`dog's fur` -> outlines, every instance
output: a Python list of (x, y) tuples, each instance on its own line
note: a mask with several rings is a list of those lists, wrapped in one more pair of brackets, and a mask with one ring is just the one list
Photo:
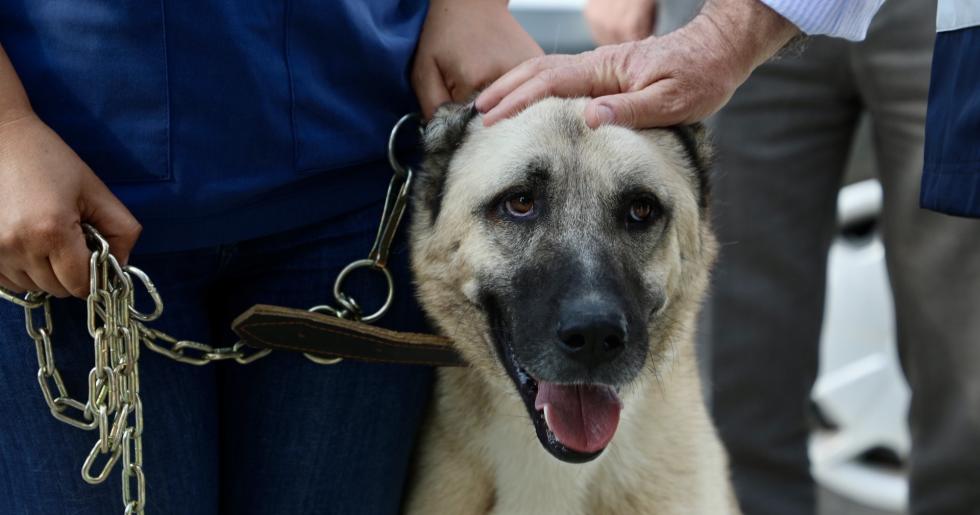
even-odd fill
[[(411, 514), (737, 514), (724, 453), (703, 404), (693, 345), (694, 323), (717, 248), (707, 217), (706, 147), (701, 129), (683, 128), (637, 131), (611, 126), (590, 130), (583, 121), (584, 100), (545, 99), (512, 118), (487, 129), (470, 106), (444, 106), (425, 130), (427, 157), (415, 187), (411, 234), (413, 269), (421, 303), (440, 331), (452, 339), (471, 367), (439, 369), (433, 405), (422, 435), (405, 510)], [(624, 403), (617, 434), (599, 455), (577, 455), (538, 434), (513, 374), (506, 367), (505, 346), (529, 373), (559, 383), (601, 383), (618, 387)], [(550, 326), (560, 305), (569, 297), (592, 295), (603, 290), (622, 306), (629, 325), (627, 348), (616, 361), (583, 372), (567, 364), (552, 349)], [(639, 231), (627, 232), (621, 209), (622, 188), (639, 189), (655, 197), (657, 219)], [(536, 221), (519, 223), (502, 215), (498, 205), (515, 186), (533, 189), (544, 211)]]

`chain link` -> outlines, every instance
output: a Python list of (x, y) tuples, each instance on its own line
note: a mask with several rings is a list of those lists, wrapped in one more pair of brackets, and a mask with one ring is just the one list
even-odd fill
[[(87, 328), (93, 342), (95, 362), (87, 378), (87, 399), (83, 401), (71, 396), (56, 364), (52, 341), (55, 332), (49, 295), (31, 292), (21, 298), (0, 289), (0, 297), (24, 308), (26, 333), (34, 341), (38, 365), (37, 377), (43, 397), (52, 415), (58, 420), (83, 430), (98, 431), (98, 437), (83, 463), (81, 473), (85, 481), (93, 484), (104, 483), (121, 457), (124, 481), (135, 476), (135, 490), (124, 483), (123, 494), (124, 508), (127, 513), (142, 514), (145, 504), (145, 482), (142, 472), (142, 405), (139, 395), (138, 361), (141, 323), (134, 317), (134, 289), (130, 269), (122, 267), (110, 253), (108, 243), (93, 229), (86, 226), (86, 234), (93, 249), (89, 265), (89, 280), (90, 292), (87, 298)], [(140, 279), (146, 276), (138, 271)]]
[[(232, 360), (245, 366), (271, 354), (271, 349), (255, 349), (240, 341), (229, 347), (215, 347), (195, 341), (179, 339), (144, 324), (157, 320), (164, 312), (164, 303), (156, 287), (146, 273), (134, 266), (122, 266), (110, 252), (109, 243), (92, 226), (82, 224), (91, 250), (86, 325), (94, 347), (95, 362), (88, 376), (87, 399), (83, 401), (71, 396), (56, 365), (52, 342), (54, 327), (49, 294), (34, 292), (19, 296), (0, 287), (0, 298), (24, 308), (26, 332), (35, 344), (38, 366), (37, 376), (43, 397), (55, 419), (80, 429), (98, 432), (98, 437), (82, 464), (82, 479), (91, 484), (102, 484), (121, 460), (122, 497), (125, 515), (143, 515), (146, 503), (146, 485), (142, 455), (143, 409), (140, 393), (138, 360), (142, 346), (176, 361), (197, 366)], [(386, 265), (390, 247), (404, 211), (412, 178), (412, 168), (401, 165), (395, 155), (395, 142), (400, 130), (411, 121), (418, 121), (418, 115), (406, 115), (394, 126), (389, 143), (389, 159), (395, 172), (389, 188), (376, 239), (368, 258), (352, 262), (336, 278), (333, 291), (340, 308), (322, 304), (309, 310), (368, 324), (379, 318), (390, 308), (395, 284)], [(364, 267), (382, 273), (387, 281), (388, 293), (384, 304), (372, 314), (364, 316), (358, 303), (341, 289), (350, 272)], [(145, 314), (136, 309), (134, 276), (153, 303), (153, 311)], [(330, 359), (304, 354), (313, 362), (324, 365), (338, 364), (342, 358)]]

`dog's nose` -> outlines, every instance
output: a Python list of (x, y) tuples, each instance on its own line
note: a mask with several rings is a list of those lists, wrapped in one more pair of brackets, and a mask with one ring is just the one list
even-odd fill
[(573, 359), (591, 368), (612, 360), (625, 349), (626, 321), (622, 312), (610, 304), (592, 301), (574, 303), (562, 311), (558, 332), (558, 345), (561, 350)]

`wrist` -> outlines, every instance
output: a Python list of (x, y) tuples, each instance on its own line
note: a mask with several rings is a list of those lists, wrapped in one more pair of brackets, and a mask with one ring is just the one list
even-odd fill
[(757, 67), (769, 59), (799, 33), (799, 29), (786, 19), (759, 0), (708, 0), (701, 12), (689, 25), (690, 29), (715, 40), (728, 64), (735, 67), (742, 76), (739, 81), (743, 80)]
[(0, 46), (0, 125), (34, 115), (27, 96), (2, 46)]
[(30, 120), (38, 118), (29, 105), (25, 107), (11, 107), (0, 110), (0, 133), (4, 132), (9, 128), (20, 125)]

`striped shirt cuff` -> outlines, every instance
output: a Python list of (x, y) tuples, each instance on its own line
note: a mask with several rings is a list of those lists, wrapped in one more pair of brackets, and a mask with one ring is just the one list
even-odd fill
[(856, 41), (863, 40), (873, 17), (885, 0), (760, 0), (795, 25), (807, 35), (826, 35)]

